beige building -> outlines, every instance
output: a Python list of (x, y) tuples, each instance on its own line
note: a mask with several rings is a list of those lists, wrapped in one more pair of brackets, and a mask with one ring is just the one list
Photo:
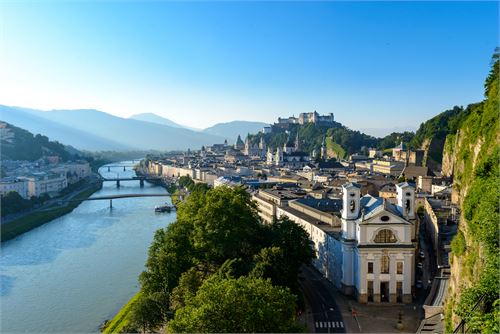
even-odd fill
[(28, 182), (25, 178), (11, 177), (7, 177), (0, 180), (0, 195), (5, 195), (10, 192), (16, 192), (25, 199), (30, 199), (28, 188)]
[(41, 172), (39, 173), (34, 173), (30, 176), (26, 177), (28, 184), (28, 193), (29, 197), (35, 196), (39, 196), (46, 193), (51, 194), (58, 193), (68, 186), (66, 175), (64, 172), (60, 173), (48, 172), (49, 173)]

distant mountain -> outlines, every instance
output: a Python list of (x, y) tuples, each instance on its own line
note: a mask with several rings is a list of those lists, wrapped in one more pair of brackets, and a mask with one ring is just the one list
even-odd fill
[(4, 122), (0, 122), (0, 142), (2, 147), (1, 154), (1, 159), (20, 160), (34, 161), (39, 159), (44, 156), (57, 155), (64, 161), (69, 160), (78, 156), (82, 156), (82, 153), (71, 147), (62, 144), (56, 141), (50, 141), (46, 136), (39, 134), (34, 135), (30, 132), (12, 125)]
[(130, 116), (129, 118), (132, 119), (149, 122), (164, 125), (171, 126), (169, 127), (182, 128), (189, 129), (194, 131), (198, 131), (200, 129), (191, 128), (193, 127), (184, 126), (174, 122), (169, 119), (163, 117), (153, 113), (140, 113), (142, 114), (138, 114)]
[[(44, 133), (52, 138), (69, 144), (79, 149), (96, 150), (176, 150), (195, 149), (205, 145), (223, 142), (224, 138), (205, 133), (132, 119), (126, 119), (111, 115), (101, 111), (88, 109), (84, 110), (59, 110), (43, 111), (10, 107), (0, 106), (0, 119), (33, 132)], [(39, 123), (45, 127), (45, 131), (41, 131)]]
[(34, 133), (41, 133), (48, 136), (51, 140), (55, 140), (80, 149), (93, 151), (96, 150), (128, 150), (133, 148), (108, 138), (93, 134), (46, 119), (43, 112), (37, 110), (14, 107), (9, 107), (0, 105), (0, 121), (4, 121)]
[(270, 124), (260, 122), (244, 121), (231, 121), (233, 122), (221, 123), (215, 124), (214, 126), (207, 128), (202, 131), (205, 133), (210, 134), (222, 137), (228, 140), (229, 143), (234, 143), (240, 134), (242, 138), (246, 138), (247, 134), (257, 133), (264, 127)]

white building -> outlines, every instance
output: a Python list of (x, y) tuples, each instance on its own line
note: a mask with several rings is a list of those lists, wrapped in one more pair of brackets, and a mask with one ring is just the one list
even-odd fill
[(409, 303), (412, 299), (412, 288), (414, 284), (414, 263), (415, 247), (412, 240), (415, 233), (414, 223), (410, 221), (415, 218), (415, 206), (414, 189), (407, 183), (397, 184), (397, 205), (392, 204), (385, 200), (367, 195), (360, 198), (360, 186), (352, 183), (343, 186), (342, 229), (341, 233), (342, 253), (342, 276), (341, 285), (344, 293), (356, 295), (359, 302), (400, 302)]
[(28, 193), (29, 197), (35, 196), (39, 196), (45, 193), (57, 193), (64, 189), (68, 186), (66, 175), (65, 173), (56, 173), (50, 172), (48, 173), (42, 172), (38, 173), (34, 173), (30, 176), (26, 177), (28, 184)]
[(413, 187), (406, 183), (397, 185), (397, 205), (392, 204), (382, 198), (376, 198), (369, 195), (360, 196), (360, 185), (350, 183), (343, 185), (342, 210), (333, 200), (293, 199), (283, 203), (266, 194), (271, 191), (261, 191), (253, 197), (257, 202), (261, 218), (268, 222), (277, 217), (286, 216), (304, 228), (308, 233), (313, 243), (317, 255), (312, 264), (328, 279), (346, 294), (356, 296), (360, 303), (372, 302), (410, 303), (412, 299), (412, 290), (414, 285), (415, 229), (414, 221), (415, 213), (415, 196)]
[(4, 195), (10, 192), (16, 192), (25, 199), (29, 199), (30, 198), (28, 190), (28, 182), (25, 178), (11, 177), (7, 177), (0, 180), (0, 195)]

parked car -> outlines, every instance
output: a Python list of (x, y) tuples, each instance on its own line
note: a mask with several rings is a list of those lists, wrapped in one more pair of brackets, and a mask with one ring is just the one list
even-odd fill
[(421, 250), (420, 249), (419, 255), (421, 258), (425, 258), (425, 255), (423, 251)]
[(423, 265), (420, 261), (417, 265), (417, 266), (419, 269), (423, 269)]
[(416, 283), (416, 288), (420, 289), (423, 287), (423, 283), (422, 280), (417, 280)]

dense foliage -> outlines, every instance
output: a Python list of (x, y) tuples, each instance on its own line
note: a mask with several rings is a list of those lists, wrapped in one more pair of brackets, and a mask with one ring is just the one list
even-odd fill
[[(166, 228), (158, 230), (150, 247), (145, 271), (140, 276), (141, 287), (144, 303), (137, 303), (133, 311), (137, 313), (132, 324), (138, 330), (165, 322), (175, 316), (169, 327), (173, 331), (196, 332), (205, 331), (218, 332), (269, 331), (276, 332), (301, 329), (295, 325), (296, 296), (291, 293), (297, 292), (297, 278), (300, 266), (310, 261), (314, 255), (307, 233), (299, 226), (286, 219), (267, 225), (261, 224), (255, 204), (243, 188), (218, 187), (210, 190), (195, 188), (188, 178), (183, 178), (183, 186), (192, 187), (190, 195), (178, 205), (177, 220)], [(206, 295), (223, 295), (228, 298), (208, 300)], [(259, 321), (272, 318), (280, 319), (279, 323), (268, 321), (263, 325)], [(240, 292), (233, 295), (226, 293), (227, 289)], [(148, 319), (145, 313), (155, 315), (155, 319)], [(135, 309), (143, 306), (147, 311)], [(152, 312), (149, 307), (157, 307)], [(220, 306), (215, 308), (213, 302)]]
[[(499, 279), (500, 251), (498, 238), (500, 217), (498, 209), (500, 198), (499, 155), (499, 118), (498, 91), (499, 69), (498, 54), (495, 54), (494, 64), (486, 82), (486, 99), (481, 103), (470, 106), (468, 114), (461, 122), (458, 146), (455, 151), (457, 171), (455, 177), (455, 187), (462, 197), (462, 206), (464, 222), (460, 227), (461, 231), (455, 238), (452, 244), (455, 260), (459, 261), (462, 285), (460, 294), (451, 298), (447, 306), (447, 329), (452, 330), (452, 319), (458, 320), (466, 319), (469, 332), (500, 333), (499, 316), (500, 299), (498, 294), (500, 290)], [(473, 307), (482, 296), (482, 305), (470, 314)]]
[(3, 123), (5, 127), (2, 134), (1, 143), (2, 148), (1, 153), (1, 159), (36, 161), (44, 156), (55, 155), (59, 156), (64, 161), (70, 160), (81, 154), (77, 150), (64, 145), (56, 141), (51, 141), (45, 136), (39, 134), (34, 135), (30, 132), (7, 123)]
[(25, 199), (16, 192), (12, 191), (4, 195), (5, 196), (0, 196), (0, 201), (1, 215), (2, 217), (7, 215), (24, 211), (32, 208), (37, 205), (41, 204), (50, 198), (47, 194), (43, 194), (38, 197), (34, 196), (30, 199)]
[(176, 333), (243, 333), (298, 332), (303, 330), (295, 321), (295, 311), (296, 297), (287, 288), (272, 285), (271, 281), (260, 278), (243, 277), (237, 278), (226, 278), (219, 275), (213, 275), (202, 284), (195, 295), (187, 299), (186, 306), (177, 311), (174, 319), (168, 323), (168, 331)]

